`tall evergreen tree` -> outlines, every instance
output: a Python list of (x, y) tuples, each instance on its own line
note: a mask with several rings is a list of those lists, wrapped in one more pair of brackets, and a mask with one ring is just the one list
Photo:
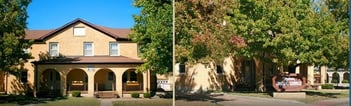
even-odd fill
[(140, 47), (141, 58), (147, 62), (136, 69), (139, 71), (144, 71), (149, 69), (155, 73), (166, 73), (172, 71), (172, 60), (173, 54), (172, 49), (173, 51), (172, 41), (173, 43), (172, 36), (173, 32), (172, 27), (173, 23), (172, 18), (172, 0), (135, 0), (134, 5), (139, 8), (141, 8), (141, 13), (134, 16), (135, 24), (133, 28), (132, 27), (132, 32), (129, 36), (132, 40), (138, 43)]
[(13, 74), (17, 74), (18, 72), (23, 70), (23, 64), (28, 61), (26, 60), (32, 57), (31, 56), (31, 55), (24, 52), (24, 49), (26, 49), (30, 47), (31, 43), (31, 41), (25, 40), (25, 34), (27, 14), (26, 10), (31, 0), (0, 0), (0, 55), (0, 71), (6, 71)]

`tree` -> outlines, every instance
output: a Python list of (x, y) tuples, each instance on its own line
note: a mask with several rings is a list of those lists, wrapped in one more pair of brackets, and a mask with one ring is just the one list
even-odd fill
[[(345, 29), (344, 23), (340, 23), (337, 18), (334, 14), (338, 13), (340, 17), (343, 13), (333, 12), (327, 9), (319, 7), (315, 7), (316, 2), (308, 0), (297, 0), (293, 1), (289, 0), (255, 0), (225, 1), (177, 0), (175, 5), (176, 9), (176, 26), (175, 32), (176, 34), (176, 59), (178, 62), (187, 61), (208, 60), (212, 61), (217, 59), (222, 60), (219, 57), (235, 55), (244, 57), (254, 60), (256, 68), (256, 86), (258, 91), (263, 91), (263, 63), (277, 64), (276, 65), (290, 68), (289, 72), (295, 73), (293, 69), (297, 66), (302, 64), (309, 65), (328, 65), (345, 64), (345, 62), (339, 62), (345, 54), (345, 49), (349, 41), (343, 36), (339, 36)], [(302, 63), (297, 63), (298, 60)]]
[(181, 63), (190, 62), (214, 62), (218, 64), (222, 63), (224, 57), (227, 57), (235, 54), (235, 50), (245, 45), (244, 41), (232, 31), (232, 25), (226, 23), (229, 23), (230, 19), (231, 10), (234, 2), (231, 0), (217, 0), (213, 1), (191, 0), (176, 0), (175, 3), (175, 49), (176, 61)]
[(32, 41), (25, 40), (25, 34), (27, 14), (26, 10), (31, 0), (1, 0), (0, 3), (0, 58), (0, 70), (2, 71), (6, 71), (13, 74), (17, 74), (18, 72), (23, 70), (21, 66), (23, 66), (26, 61), (27, 63), (27, 59), (31, 58), (31, 54), (28, 54), (23, 51), (25, 49), (30, 48), (31, 42)]
[(173, 36), (172, 25), (172, 0), (135, 0), (134, 5), (139, 8), (141, 8), (141, 13), (134, 16), (135, 24), (132, 29), (132, 33), (129, 36), (132, 40), (138, 43), (140, 47), (141, 58), (147, 62), (137, 68), (138, 71), (144, 71), (149, 69), (156, 73), (162, 73), (160, 74), (166, 73), (172, 71), (172, 60), (173, 54), (172, 49), (173, 51), (172, 40)]

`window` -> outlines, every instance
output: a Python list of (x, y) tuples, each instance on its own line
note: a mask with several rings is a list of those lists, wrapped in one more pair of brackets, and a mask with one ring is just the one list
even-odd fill
[(94, 55), (93, 50), (93, 43), (91, 42), (84, 42), (84, 56), (93, 56)]
[(30, 48), (24, 48), (23, 50), (25, 54), (29, 54), (30, 52)]
[(28, 82), (27, 77), (28, 74), (27, 71), (22, 71), (21, 74), (21, 82), (23, 83), (27, 83)]
[(110, 81), (114, 79), (114, 73), (112, 72), (108, 72), (108, 80), (110, 80)]
[(131, 71), (130, 74), (130, 81), (137, 81), (137, 74), (133, 71)]
[(109, 49), (110, 56), (118, 56), (119, 55), (118, 51), (119, 53), (118, 49), (119, 47), (117, 42), (110, 42), (109, 46), (110, 50)]
[(75, 37), (76, 36), (84, 36), (85, 34), (85, 27), (74, 27), (73, 32)]
[(185, 72), (185, 64), (179, 64), (179, 72), (180, 74), (184, 74)]
[(49, 45), (49, 52), (50, 56), (55, 56), (53, 57), (59, 56), (59, 46), (57, 42), (50, 42)]
[(218, 65), (217, 64), (216, 69), (217, 74), (223, 74), (223, 71), (222, 66)]

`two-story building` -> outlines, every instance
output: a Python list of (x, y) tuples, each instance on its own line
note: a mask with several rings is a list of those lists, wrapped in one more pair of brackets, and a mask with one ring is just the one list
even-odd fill
[(38, 95), (59, 94), (66, 95), (71, 93), (71, 91), (78, 90), (87, 95), (91, 96), (105, 92), (111, 92), (119, 96), (133, 92), (138, 92), (143, 93), (150, 90), (150, 74), (149, 70), (142, 72), (136, 72), (136, 67), (144, 63), (138, 56), (138, 45), (130, 40), (128, 36), (130, 29), (118, 29), (95, 25), (79, 18), (56, 29), (50, 30), (26, 30), (26, 39), (30, 40), (34, 40), (34, 44), (25, 51), (31, 53), (34, 58), (29, 60), (25, 65), (25, 70), (22, 74), (27, 81), (28, 87), (25, 87), (23, 83), (15, 76), (8, 74), (2, 74), (1, 78), (5, 79), (1, 83), (3, 90), (9, 93), (21, 93), (25, 89), (30, 89)]

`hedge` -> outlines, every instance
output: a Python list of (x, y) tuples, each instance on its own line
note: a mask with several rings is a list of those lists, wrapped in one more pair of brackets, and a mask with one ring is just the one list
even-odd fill
[(81, 97), (81, 92), (79, 91), (72, 91), (72, 97)]
[(133, 93), (131, 94), (132, 98), (139, 98), (140, 94), (139, 96), (139, 93)]
[(321, 85), (322, 89), (333, 89), (334, 87), (334, 85), (332, 84), (323, 84)]

